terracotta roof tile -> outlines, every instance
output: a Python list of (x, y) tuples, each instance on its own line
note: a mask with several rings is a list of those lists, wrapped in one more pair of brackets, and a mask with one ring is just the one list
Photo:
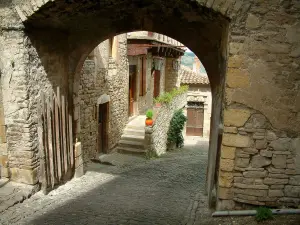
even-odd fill
[(209, 84), (209, 80), (206, 74), (203, 74), (194, 72), (188, 67), (181, 65), (180, 72), (179, 70), (180, 79), (182, 84)]

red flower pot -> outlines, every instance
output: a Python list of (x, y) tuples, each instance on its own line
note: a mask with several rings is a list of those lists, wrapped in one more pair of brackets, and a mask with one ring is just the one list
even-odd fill
[(153, 124), (153, 120), (148, 118), (145, 120), (146, 127), (147, 126), (152, 126)]

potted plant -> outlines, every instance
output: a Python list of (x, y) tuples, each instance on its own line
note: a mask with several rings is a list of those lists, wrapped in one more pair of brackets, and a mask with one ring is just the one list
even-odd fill
[(153, 124), (153, 118), (152, 120), (153, 116), (153, 110), (149, 109), (148, 111), (147, 109), (146, 116), (146, 121), (145, 122), (146, 126), (152, 126)]

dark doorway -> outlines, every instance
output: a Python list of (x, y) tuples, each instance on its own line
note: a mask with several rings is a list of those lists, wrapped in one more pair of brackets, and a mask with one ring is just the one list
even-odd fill
[(160, 70), (155, 70), (154, 73), (154, 90), (153, 97), (155, 98), (159, 96), (160, 92)]
[(203, 136), (203, 128), (204, 114), (204, 110), (203, 103), (199, 102), (188, 102), (187, 114), (187, 118), (186, 133), (187, 136)]
[(135, 99), (136, 85), (136, 65), (130, 65), (129, 68), (129, 108), (128, 113), (129, 111), (129, 116), (133, 116), (134, 114), (134, 103)]
[(99, 104), (98, 119), (98, 152), (101, 153), (108, 153), (108, 122), (109, 106), (108, 102), (103, 104)]

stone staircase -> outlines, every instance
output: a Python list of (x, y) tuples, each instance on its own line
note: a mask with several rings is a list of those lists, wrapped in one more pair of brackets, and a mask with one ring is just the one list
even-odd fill
[(125, 128), (120, 140), (118, 143), (117, 150), (119, 153), (130, 154), (144, 155), (146, 152), (144, 148), (145, 127), (145, 121), (146, 117), (144, 116), (137, 116), (133, 118), (132, 118)]

